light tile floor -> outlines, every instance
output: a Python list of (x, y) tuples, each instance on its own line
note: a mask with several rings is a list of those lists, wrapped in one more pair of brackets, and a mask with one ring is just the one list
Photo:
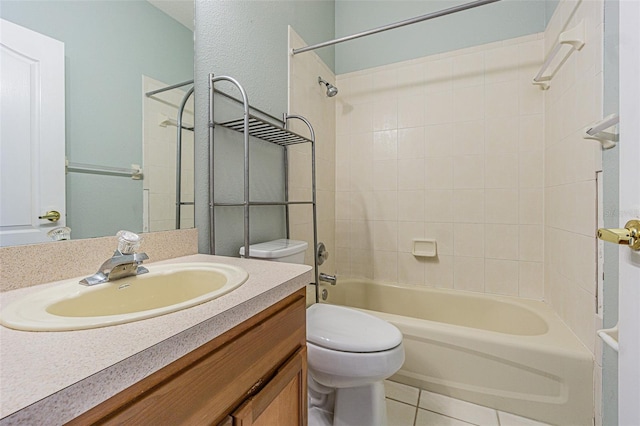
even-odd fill
[(388, 423), (389, 426), (467, 426), (471, 425), (482, 426), (549, 426), (537, 421), (477, 405), (395, 382), (387, 380), (385, 386)]

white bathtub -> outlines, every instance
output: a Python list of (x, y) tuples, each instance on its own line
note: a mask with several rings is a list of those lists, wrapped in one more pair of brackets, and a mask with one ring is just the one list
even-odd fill
[(336, 287), (325, 287), (329, 292), (327, 302), (363, 309), (397, 326), (403, 332), (406, 357), (403, 367), (392, 379), (452, 397), (557, 425), (591, 425), (593, 416), (593, 356), (545, 303), (516, 298), (486, 295), (450, 290), (386, 285), (360, 280), (340, 279)]

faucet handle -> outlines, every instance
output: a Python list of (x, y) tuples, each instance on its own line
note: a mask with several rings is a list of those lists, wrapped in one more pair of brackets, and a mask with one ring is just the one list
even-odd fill
[(123, 254), (133, 254), (140, 248), (143, 238), (137, 234), (130, 231), (122, 230), (115, 235), (118, 237), (118, 251)]

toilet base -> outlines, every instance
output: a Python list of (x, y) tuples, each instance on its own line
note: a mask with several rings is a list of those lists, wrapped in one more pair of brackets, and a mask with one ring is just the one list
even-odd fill
[(384, 385), (382, 381), (378, 381), (368, 385), (351, 388), (340, 388), (336, 389), (335, 405), (334, 412), (334, 426), (358, 426), (362, 425), (381, 426), (387, 426), (385, 395)]
[(347, 388), (329, 389), (319, 384), (309, 375), (308, 408), (309, 406), (308, 420), (309, 426), (387, 426), (385, 394), (383, 381), (379, 381), (363, 386)]

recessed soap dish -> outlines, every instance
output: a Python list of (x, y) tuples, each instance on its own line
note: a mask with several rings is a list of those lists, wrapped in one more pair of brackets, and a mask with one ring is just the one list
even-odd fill
[(435, 239), (413, 239), (413, 246), (412, 255), (420, 257), (435, 257), (437, 254), (437, 245)]

